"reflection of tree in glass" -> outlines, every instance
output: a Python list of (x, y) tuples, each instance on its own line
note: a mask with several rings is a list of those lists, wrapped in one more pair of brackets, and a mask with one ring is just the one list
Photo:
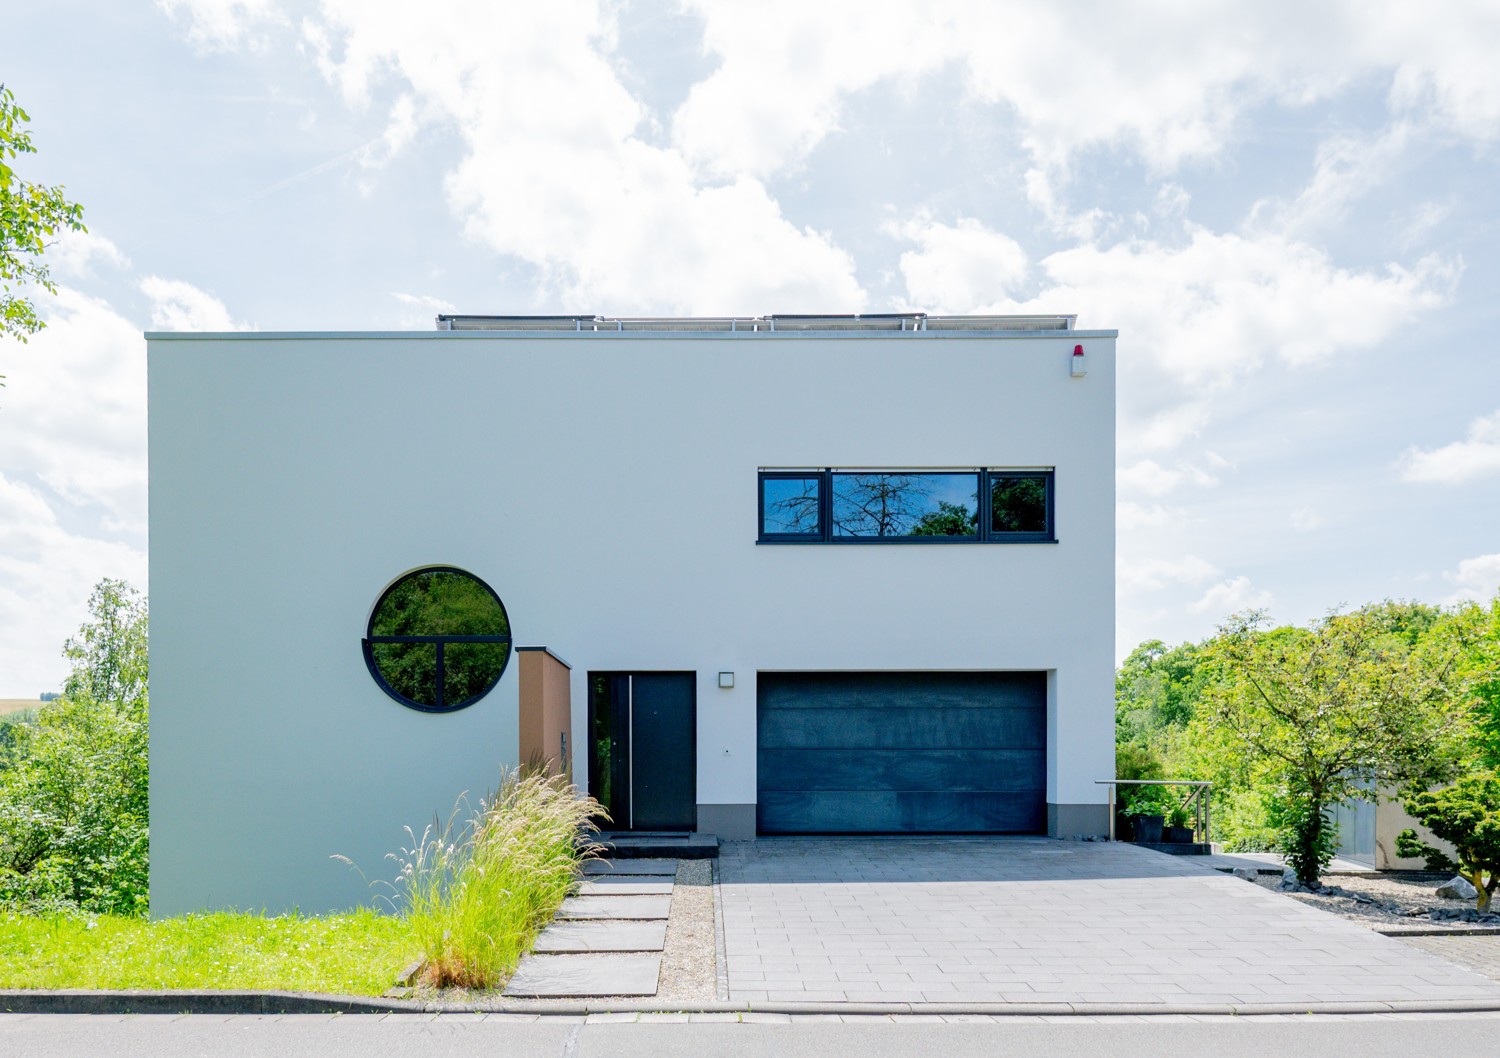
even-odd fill
[[(834, 474), (833, 521), (835, 536), (879, 537), (973, 535), (977, 532), (976, 512), (968, 506), (937, 500), (935, 511), (932, 496), (942, 481), (960, 475), (914, 474)], [(962, 475), (972, 482), (976, 481), (972, 475)], [(973, 496), (977, 499), (977, 483)]]
[[(503, 609), (490, 591), (476, 579), (459, 571), (421, 571), (402, 580), (383, 598), (371, 623), (372, 636), (426, 636), (509, 635), (510, 628)], [(503, 669), (511, 646), (507, 643), (444, 643), (443, 648), (443, 706), (454, 706), (486, 691)], [(393, 690), (420, 705), (436, 706), (437, 645), (433, 643), (371, 643), (371, 650), (379, 672)]]
[(938, 511), (925, 513), (910, 532), (912, 536), (972, 536), (977, 535), (978, 518), (976, 509), (939, 500)]
[(764, 530), (769, 533), (802, 534), (818, 533), (820, 524), (819, 505), (819, 478), (768, 478), (763, 481), (766, 500), (764, 510)]
[(992, 533), (1044, 533), (1048, 531), (1047, 518), (1046, 478), (1042, 476), (991, 477)]

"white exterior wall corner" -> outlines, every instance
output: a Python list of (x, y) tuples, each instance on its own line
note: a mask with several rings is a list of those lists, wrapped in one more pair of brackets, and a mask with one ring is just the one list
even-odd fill
[[(572, 663), (573, 730), (584, 731), (589, 670), (694, 669), (698, 675), (698, 803), (738, 807), (756, 802), (756, 672), (774, 670), (1009, 669), (1049, 671), (1048, 801), (1057, 806), (1102, 806), (1113, 763), (1115, 361), (1113, 332), (1036, 335), (529, 336), (427, 332), (376, 336), (150, 336), (148, 360), (151, 495), (152, 705), (152, 914), (210, 908), (320, 911), (368, 902), (366, 882), (332, 855), (350, 856), (372, 879), (393, 874), (384, 856), (451, 809), (458, 794), (483, 795), (517, 756), (517, 664), (477, 705), (446, 716), (406, 710), (376, 688), (359, 646), (378, 593), (403, 571), (451, 563), (484, 578), (504, 599), (518, 644), (551, 647)], [(757, 546), (757, 467), (1056, 467), (1057, 545)], [(1088, 352), (1088, 377), (1070, 378), (1069, 355), (1080, 340)], [(733, 690), (716, 686), (719, 670), (736, 672)], [(574, 772), (587, 774), (580, 736)]]

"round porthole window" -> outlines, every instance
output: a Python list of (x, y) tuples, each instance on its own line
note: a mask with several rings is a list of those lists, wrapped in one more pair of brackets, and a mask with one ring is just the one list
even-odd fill
[(403, 705), (426, 712), (449, 712), (471, 705), (492, 689), (504, 672), (511, 653), (511, 631), (506, 611), (497, 594), (479, 578), (453, 567), (428, 567), (404, 575), (381, 595), (372, 612), (363, 646), (366, 662), (379, 687)]

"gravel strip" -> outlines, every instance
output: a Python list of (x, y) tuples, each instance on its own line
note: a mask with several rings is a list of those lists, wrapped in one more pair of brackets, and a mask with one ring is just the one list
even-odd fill
[(711, 860), (682, 860), (678, 863), (657, 993), (658, 1000), (672, 1000), (710, 1002), (716, 999), (715, 925)]
[(1461, 910), (1474, 907), (1472, 901), (1458, 901), (1437, 896), (1435, 890), (1448, 876), (1436, 875), (1420, 877), (1381, 875), (1324, 876), (1322, 883), (1332, 891), (1328, 894), (1288, 892), (1280, 889), (1280, 875), (1261, 875), (1255, 880), (1260, 886), (1373, 929), (1396, 930), (1406, 927), (1433, 930), (1473, 931), (1475, 923), (1458, 920), (1432, 919), (1429, 914), (1432, 910)]

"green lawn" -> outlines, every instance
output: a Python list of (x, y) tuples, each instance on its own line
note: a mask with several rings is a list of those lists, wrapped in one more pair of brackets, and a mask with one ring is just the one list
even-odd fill
[(366, 909), (349, 914), (313, 917), (215, 913), (156, 921), (108, 916), (89, 918), (34, 916), (0, 912), (0, 988), (25, 988), (294, 990), (376, 995), (391, 987), (397, 974), (414, 958), (415, 945), (408, 922)]

